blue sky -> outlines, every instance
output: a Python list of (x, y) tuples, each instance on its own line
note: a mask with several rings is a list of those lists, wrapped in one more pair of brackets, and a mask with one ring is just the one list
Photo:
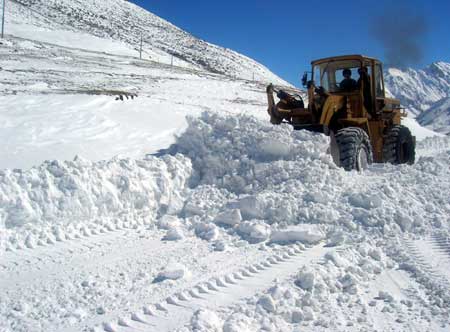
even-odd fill
[[(384, 47), (370, 34), (368, 21), (387, 13), (392, 9), (391, 1), (383, 0), (363, 1), (303, 1), (297, 0), (275, 1), (260, 0), (224, 1), (202, 0), (157, 0), (147, 1), (133, 0), (133, 2), (200, 38), (213, 43), (236, 50), (262, 63), (280, 76), (298, 86), (300, 73), (308, 69), (312, 59), (334, 55), (360, 53), (385, 59)], [(422, 16), (427, 22), (427, 33), (423, 35), (420, 42), (424, 57), (412, 66), (423, 67), (434, 61), (450, 61), (450, 0), (411, 0), (404, 3), (405, 8), (413, 14)]]

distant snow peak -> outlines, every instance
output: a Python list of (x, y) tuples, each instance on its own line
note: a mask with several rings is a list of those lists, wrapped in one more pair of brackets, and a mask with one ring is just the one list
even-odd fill
[(433, 63), (426, 68), (417, 70), (410, 68), (403, 69), (395, 68), (387, 68), (385, 72), (385, 81), (387, 90), (389, 94), (399, 99), (411, 115), (415, 116), (420, 124), (427, 126), (431, 129), (444, 133), (450, 133), (450, 63), (441, 61)]

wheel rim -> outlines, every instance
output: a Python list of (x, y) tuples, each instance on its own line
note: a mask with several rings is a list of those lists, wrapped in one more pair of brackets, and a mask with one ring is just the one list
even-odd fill
[(358, 171), (364, 170), (368, 168), (368, 155), (366, 149), (362, 148), (359, 151), (357, 161), (357, 167)]

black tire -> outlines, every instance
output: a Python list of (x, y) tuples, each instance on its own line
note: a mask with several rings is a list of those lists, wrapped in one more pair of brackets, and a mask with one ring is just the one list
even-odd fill
[(389, 129), (384, 137), (383, 156), (384, 161), (394, 164), (405, 164), (405, 163), (410, 165), (414, 164), (415, 158), (415, 140), (410, 131), (407, 127), (400, 125), (396, 125)]
[(337, 147), (339, 166), (348, 171), (354, 170), (361, 171), (373, 163), (373, 152), (369, 137), (363, 129), (356, 127), (349, 127), (337, 131), (336, 135), (335, 135)]

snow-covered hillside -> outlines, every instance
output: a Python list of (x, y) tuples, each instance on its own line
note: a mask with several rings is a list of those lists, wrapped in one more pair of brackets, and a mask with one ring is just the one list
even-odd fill
[[(208, 43), (195, 37), (147, 11), (127, 1), (121, 0), (17, 0), (7, 5), (11, 14), (7, 16), (7, 31), (17, 36), (43, 41), (52, 41), (65, 39), (71, 32), (84, 33), (92, 36), (118, 41), (127, 46), (132, 53), (137, 56), (142, 35), (143, 39), (143, 58), (171, 63), (171, 55), (178, 65), (241, 78), (283, 84), (287, 84), (262, 65), (243, 55), (228, 49)], [(98, 40), (87, 40), (81, 35), (80, 42), (85, 45), (81, 48), (96, 48)]]
[(386, 87), (389, 93), (399, 99), (411, 115), (416, 116), (418, 121), (422, 124), (430, 128), (447, 134), (450, 130), (449, 124), (450, 122), (450, 109), (448, 106), (448, 98), (450, 98), (450, 63), (444, 62), (436, 62), (421, 70), (417, 70), (409, 68), (404, 70), (393, 68), (387, 69), (385, 73), (385, 81)]
[[(265, 83), (241, 79), (154, 61), (140, 60), (129, 55), (112, 54), (121, 45), (102, 43), (103, 47), (112, 47), (108, 53), (62, 46), (14, 37), (4, 40), (0, 53), (2, 60), (0, 75), (0, 121), (2, 128), (0, 135), (4, 146), (0, 153), (0, 168), (28, 168), (49, 159), (72, 160), (76, 154), (92, 160), (108, 159), (116, 155), (135, 157), (140, 157), (168, 146), (173, 142), (175, 134), (181, 133), (186, 126), (185, 116), (199, 114), (207, 109), (223, 113), (250, 113), (262, 118), (266, 116)], [(137, 94), (138, 98), (125, 97), (130, 94)], [(81, 39), (85, 36), (73, 34)], [(117, 100), (121, 95), (124, 100)]]

